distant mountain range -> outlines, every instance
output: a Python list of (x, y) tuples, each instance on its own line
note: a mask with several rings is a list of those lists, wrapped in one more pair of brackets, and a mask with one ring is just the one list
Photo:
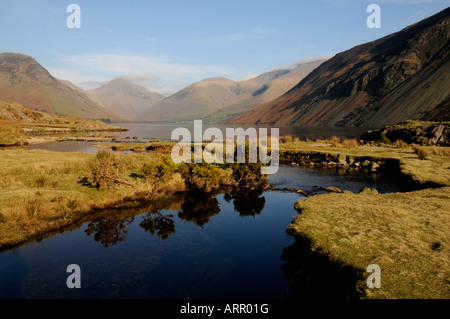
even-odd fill
[(344, 126), (381, 127), (409, 119), (438, 120), (450, 120), (450, 62), (449, 58), (450, 20), (450, 7), (439, 13), (395, 33), (372, 42), (360, 45), (338, 54), (321, 65), (290, 90), (270, 103), (232, 119), (227, 123), (250, 123), (292, 125)]
[(376, 128), (396, 124), (405, 120), (450, 120), (450, 62), (449, 58), (450, 20), (450, 7), (435, 15), (378, 40), (360, 45), (338, 54), (327, 60), (323, 59), (302, 63), (292, 68), (283, 68), (267, 72), (247, 80), (235, 81), (221, 77), (207, 79), (194, 83), (167, 97), (121, 78), (117, 78), (94, 90), (85, 91), (70, 82), (54, 78), (50, 73), (31, 57), (20, 53), (0, 53), (0, 100), (18, 102), (32, 109), (58, 115), (78, 116), (83, 118), (121, 120), (145, 122), (190, 122), (197, 118), (212, 123), (227, 123), (330, 126), (354, 126)]
[(19, 103), (32, 109), (58, 115), (76, 116), (84, 118), (97, 119), (106, 118), (117, 119), (116, 115), (110, 112), (89, 98), (83, 93), (68, 86), (59, 80), (53, 77), (50, 73), (31, 57), (20, 53), (2, 53), (0, 56), (0, 99)]
[(142, 121), (159, 122), (176, 122), (191, 121), (195, 119), (201, 119), (213, 123), (218, 123), (258, 107), (276, 98), (291, 88), (303, 78), (326, 60), (319, 59), (310, 62), (298, 64), (295, 68), (280, 69), (264, 73), (251, 79), (240, 81), (233, 81), (222, 77), (206, 79), (195, 83), (183, 89), (155, 104), (135, 118)]
[(115, 122), (124, 121), (171, 122), (191, 121), (195, 119), (203, 119), (208, 122), (217, 123), (231, 118), (263, 105), (287, 91), (326, 59), (320, 59), (300, 64), (293, 68), (287, 68), (271, 71), (244, 81), (234, 81), (224, 78), (216, 78), (206, 79), (193, 84), (167, 97), (159, 93), (153, 92), (144, 87), (121, 78), (114, 79), (98, 88), (86, 91), (75, 85), (69, 81), (55, 78), (50, 73), (31, 57), (20, 53), (1, 53), (0, 58), (0, 99), (20, 103), (34, 110), (46, 112), (50, 114), (97, 119), (110, 119)]

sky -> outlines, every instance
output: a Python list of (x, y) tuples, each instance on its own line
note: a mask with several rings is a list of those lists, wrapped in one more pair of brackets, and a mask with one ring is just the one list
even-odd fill
[[(153, 91), (168, 95), (194, 82), (211, 77), (224, 77), (234, 80), (245, 79), (281, 67), (289, 67), (315, 57), (329, 57), (360, 44), (375, 40), (428, 17), (450, 6), (450, 0), (240, 0), (168, 0), (164, 1), (110, 0), (0, 0), (0, 52), (17, 52), (32, 56), (55, 77), (69, 81), (85, 89), (93, 89), (114, 78), (121, 77), (142, 85)], [(369, 28), (366, 22), (371, 13), (366, 10), (370, 4), (377, 4), (381, 10), (381, 28)], [(80, 28), (68, 28), (66, 19), (73, 13), (66, 10), (70, 4), (77, 4), (80, 9)]]

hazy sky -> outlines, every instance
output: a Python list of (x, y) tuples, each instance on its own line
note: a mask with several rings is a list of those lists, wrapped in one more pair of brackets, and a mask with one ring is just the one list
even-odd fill
[[(128, 78), (153, 90), (168, 94), (188, 84), (210, 77), (222, 76), (235, 80), (262, 73), (281, 66), (286, 66), (304, 58), (333, 55), (359, 44), (374, 40), (419, 21), (450, 6), (450, 0), (386, 0), (382, 1), (360, 0), (260, 0), (256, 1), (234, 0), (135, 1), (53, 0), (0, 0), (0, 27), (1, 33), (0, 52), (18, 52), (30, 55), (57, 77), (74, 83), (86, 89), (96, 87), (108, 80), (119, 76)], [(81, 9), (81, 29), (69, 29), (66, 24), (67, 16), (66, 8), (70, 3), (78, 4)], [(369, 29), (366, 24), (367, 16), (366, 8), (371, 2), (381, 7), (381, 29)]]

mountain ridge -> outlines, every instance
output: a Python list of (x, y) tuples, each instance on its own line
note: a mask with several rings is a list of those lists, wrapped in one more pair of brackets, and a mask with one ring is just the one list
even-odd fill
[[(226, 123), (248, 123), (294, 125), (344, 126), (380, 127), (409, 119), (421, 119), (436, 120), (438, 115), (444, 118), (448, 115), (450, 84), (449, 44), (450, 32), (449, 16), (450, 7), (435, 15), (375, 41), (359, 45), (337, 54), (312, 72), (285, 94), (261, 107), (256, 110), (231, 119)], [(421, 83), (426, 83), (426, 87)]]
[(200, 118), (208, 122), (220, 123), (221, 121), (229, 118), (236, 113), (242, 113), (249, 109), (257, 107), (268, 101), (272, 100), (274, 96), (279, 96), (297, 83), (302, 78), (323, 62), (326, 59), (319, 59), (301, 64), (293, 68), (277, 69), (264, 73), (246, 80), (235, 81), (222, 77), (208, 78), (190, 85), (164, 99), (137, 116), (136, 119), (152, 122), (168, 122), (189, 121)]
[(0, 99), (19, 103), (25, 106), (38, 111), (43, 111), (52, 114), (70, 116), (77, 116), (85, 118), (98, 119), (104, 118), (119, 119), (116, 115), (103, 108), (80, 91), (73, 89), (54, 77), (32, 57), (21, 53), (5, 52), (0, 54)]

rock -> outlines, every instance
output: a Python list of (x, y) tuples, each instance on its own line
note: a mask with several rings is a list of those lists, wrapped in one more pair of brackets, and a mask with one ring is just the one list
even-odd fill
[(342, 193), (342, 190), (336, 187), (328, 187), (326, 188), (325, 189), (325, 190), (331, 192)]
[(371, 161), (367, 160), (365, 160), (361, 165), (366, 168), (370, 166), (371, 165)]
[(296, 192), (296, 193), (304, 195), (307, 195), (307, 192), (304, 191), (300, 189), (299, 188)]
[(355, 161), (354, 158), (350, 157), (347, 157), (347, 161), (348, 165), (352, 165)]
[(348, 157), (344, 154), (339, 154), (337, 158), (337, 159), (339, 162), (344, 161), (346, 162), (347, 158)]
[(358, 167), (362, 164), (359, 162), (355, 162), (354, 165), (356, 167)]
[(367, 142), (374, 142), (380, 140), (382, 135), (386, 137), (391, 141), (401, 140), (409, 144), (431, 145), (446, 146), (450, 146), (450, 121), (442, 122), (423, 121), (413, 120), (408, 120), (392, 126), (387, 126), (381, 129), (367, 132), (362, 135), (361, 139)]
[(369, 188), (367, 187), (362, 189), (357, 193), (360, 194), (379, 194), (376, 188)]
[(371, 162), (370, 167), (370, 169), (372, 172), (375, 171), (379, 168), (379, 164), (378, 164), (375, 162)]
[(339, 167), (341, 167), (345, 168), (349, 166), (347, 162), (344, 160), (339, 160), (339, 164), (338, 162)]

